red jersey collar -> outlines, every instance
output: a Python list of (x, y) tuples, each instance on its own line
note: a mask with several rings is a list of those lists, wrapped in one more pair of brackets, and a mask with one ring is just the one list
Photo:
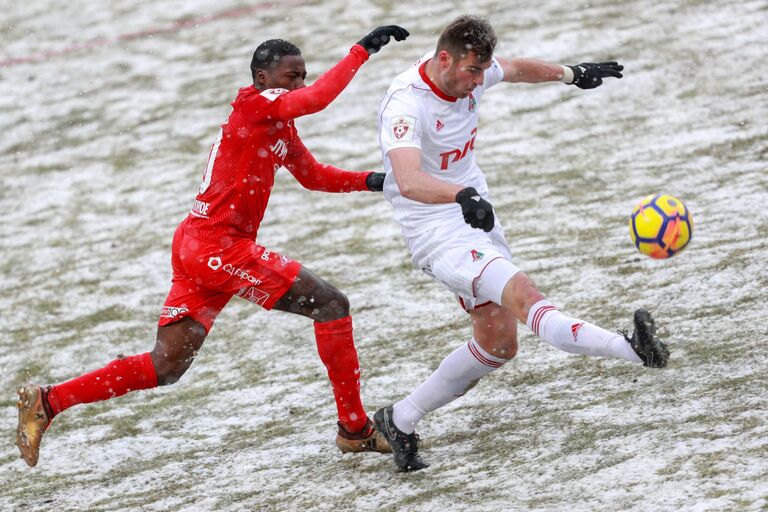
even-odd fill
[(446, 94), (436, 86), (432, 80), (428, 76), (425, 70), (425, 65), (432, 59), (429, 59), (420, 65), (419, 70), (420, 75), (423, 80), (438, 97), (446, 101), (455, 102), (457, 98)]

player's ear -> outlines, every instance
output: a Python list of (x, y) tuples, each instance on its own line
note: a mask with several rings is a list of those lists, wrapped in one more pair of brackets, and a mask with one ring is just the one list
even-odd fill
[(264, 69), (258, 69), (253, 72), (254, 84), (256, 87), (263, 86), (267, 83), (268, 75)]
[(437, 54), (437, 59), (439, 63), (442, 68), (448, 68), (451, 66), (453, 59), (452, 55), (446, 50), (442, 50)]

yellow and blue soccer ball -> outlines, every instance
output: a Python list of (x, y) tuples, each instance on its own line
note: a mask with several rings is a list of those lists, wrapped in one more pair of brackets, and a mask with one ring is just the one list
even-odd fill
[(643, 254), (658, 259), (669, 258), (684, 249), (690, 242), (693, 232), (693, 219), (687, 207), (677, 198), (667, 194), (657, 194), (644, 197), (634, 209), (630, 217), (629, 223), (630, 237), (636, 248)]

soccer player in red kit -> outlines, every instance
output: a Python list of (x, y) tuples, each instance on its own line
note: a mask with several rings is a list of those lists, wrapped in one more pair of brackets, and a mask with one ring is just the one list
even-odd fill
[(360, 399), (359, 364), (353, 338), (349, 304), (344, 294), (295, 261), (255, 243), (257, 234), (279, 167), (286, 167), (305, 188), (329, 192), (382, 191), (383, 173), (348, 171), (318, 163), (299, 139), (293, 119), (321, 111), (334, 100), (373, 53), (389, 42), (391, 37), (402, 42), (409, 34), (405, 29), (392, 25), (377, 28), (352, 47), (349, 54), (311, 85), (305, 88), (306, 65), (298, 47), (279, 38), (264, 42), (255, 50), (251, 64), (253, 85), (240, 89), (227, 122), (222, 125), (213, 145), (199, 191), (188, 217), (177, 227), (172, 244), (172, 286), (161, 312), (155, 345), (151, 352), (116, 359), (102, 368), (60, 384), (45, 387), (29, 385), (19, 389), (19, 413), (16, 442), (27, 465), (37, 465), (41, 437), (55, 416), (74, 405), (110, 399), (137, 390), (176, 383), (190, 366), (219, 313), (234, 294), (261, 307), (299, 314), (313, 320), (317, 349), (331, 381), (339, 418), (336, 444), (342, 452), (391, 451), (368, 417)]

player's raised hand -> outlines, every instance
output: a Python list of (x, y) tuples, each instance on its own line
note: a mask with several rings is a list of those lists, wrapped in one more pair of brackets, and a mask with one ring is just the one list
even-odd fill
[(473, 187), (468, 187), (459, 191), (456, 196), (456, 202), (460, 204), (465, 222), (474, 228), (479, 228), (486, 232), (490, 232), (493, 228), (495, 220), (493, 209), (490, 203), (481, 197)]
[(622, 78), (622, 74), (623, 66), (614, 61), (609, 62), (591, 63), (583, 63), (573, 66), (567, 66), (573, 71), (574, 79), (571, 83), (582, 89), (592, 89), (602, 85), (602, 79), (608, 77)]
[(377, 52), (385, 45), (389, 43), (391, 37), (394, 37), (396, 41), (403, 41), (409, 36), (409, 32), (405, 29), (396, 25), (389, 25), (385, 26), (380, 26), (364, 37), (357, 43), (364, 47), (369, 54), (371, 55)]

